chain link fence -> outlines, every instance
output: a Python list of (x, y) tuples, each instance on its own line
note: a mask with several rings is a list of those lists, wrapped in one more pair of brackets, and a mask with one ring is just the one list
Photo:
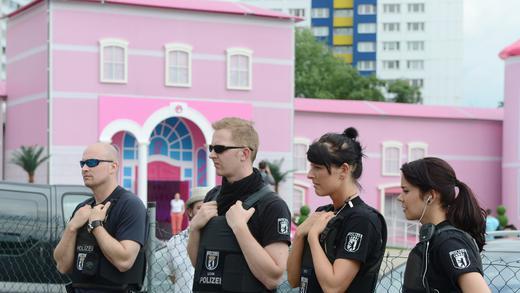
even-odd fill
[[(63, 285), (71, 281), (68, 277), (59, 273), (56, 269), (52, 254), (61, 234), (64, 224), (57, 220), (52, 223), (36, 221), (29, 217), (20, 216), (12, 217), (4, 217), (0, 216), (0, 292), (66, 292)], [(168, 235), (169, 232), (157, 227), (155, 221), (150, 221), (149, 227), (151, 231), (146, 250), (148, 262), (147, 273), (143, 290), (150, 293), (169, 292), (191, 292), (191, 277), (193, 273), (193, 269), (186, 255), (185, 247), (187, 240), (187, 233), (183, 232), (171, 240), (159, 240), (155, 235)], [(512, 242), (517, 244), (517, 249), (485, 252), (482, 256), (485, 278), (493, 292), (520, 292), (520, 242), (518, 238)], [(376, 288), (376, 292), (400, 292), (404, 274), (404, 270), (409, 250), (397, 249), (387, 249), (381, 268), (379, 281)], [(278, 288), (278, 292), (298, 292), (298, 289), (291, 288), (285, 280)], [(155, 219), (154, 209), (149, 209), (150, 218)]]

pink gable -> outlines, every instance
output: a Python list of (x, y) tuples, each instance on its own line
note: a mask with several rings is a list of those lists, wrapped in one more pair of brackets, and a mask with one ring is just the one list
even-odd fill
[(510, 45), (505, 48), (499, 53), (499, 57), (502, 59), (506, 59), (513, 56), (519, 56), (520, 54), (520, 40), (519, 40), (514, 43)]
[[(214, 13), (233, 14), (251, 16), (274, 18), (291, 20), (296, 21), (300, 21), (304, 19), (296, 17), (284, 13), (273, 11), (242, 3), (234, 2), (217, 1), (209, 0), (127, 0), (106, 0), (102, 1), (96, 0), (78, 0), (76, 1), (95, 2), (101, 5), (101, 2), (113, 4), (117, 4), (163, 8)], [(15, 15), (43, 1), (44, 0), (35, 0), (14, 12), (8, 15), (10, 17)]]

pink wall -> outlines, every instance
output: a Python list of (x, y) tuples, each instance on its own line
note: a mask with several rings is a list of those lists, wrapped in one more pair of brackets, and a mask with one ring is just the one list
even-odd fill
[[(80, 49), (57, 49), (53, 52), (54, 60), (54, 90), (69, 92), (99, 92), (125, 95), (170, 96), (180, 96), (188, 98), (223, 99), (242, 101), (264, 101), (291, 103), (292, 96), (292, 76), (293, 50), (292, 46), (293, 32), (289, 22), (285, 26), (262, 20), (266, 25), (246, 21), (244, 18), (231, 18), (238, 22), (229, 22), (229, 15), (227, 19), (212, 15), (204, 20), (205, 13), (197, 15), (197, 20), (181, 19), (169, 19), (165, 17), (153, 17), (149, 14), (142, 16), (81, 11), (78, 5), (77, 10), (55, 8), (53, 40), (54, 44), (79, 46)], [(129, 54), (128, 85), (99, 84), (99, 70), (98, 41), (103, 38), (121, 38), (129, 41)], [(164, 61), (162, 56), (165, 44), (171, 42), (185, 43), (193, 47), (193, 60), (192, 87), (188, 89), (164, 86)], [(227, 91), (226, 86), (226, 49), (232, 47), (245, 47), (253, 50), (253, 60), (266, 63), (253, 63), (252, 91)], [(134, 50), (144, 50), (157, 56), (136, 55)], [(139, 8), (150, 13), (158, 11), (164, 14), (164, 10)], [(70, 64), (77, 64), (78, 69), (71, 75)], [(269, 42), (265, 42), (259, 35), (269, 36)], [(118, 6), (112, 11), (128, 11)], [(94, 3), (89, 5), (93, 7), (100, 4)], [(88, 47), (88, 52), (80, 50)], [(117, 17), (117, 24), (112, 23)], [(214, 22), (218, 18), (222, 22)], [(172, 15), (178, 12), (172, 11)]]
[(30, 10), (9, 18), (7, 36), (8, 47), (6, 53), (7, 60), (12, 60), (7, 66), (7, 74), (9, 78), (6, 82), (6, 88), (8, 93), (6, 113), (6, 129), (5, 142), (6, 150), (13, 150), (22, 145), (33, 145), (48, 146), (47, 130), (48, 126), (47, 83), (47, 52), (46, 48), (47, 26), (45, 5), (43, 3), (35, 6)]
[[(397, 111), (400, 105), (392, 104), (397, 114), (358, 114), (356, 107), (341, 107), (340, 101), (317, 100), (309, 101), (317, 110), (313, 113), (306, 103), (309, 100), (297, 99), (295, 103), (295, 137), (301, 137), (308, 138), (311, 142), (326, 132), (341, 132), (346, 128), (350, 126), (356, 127), (360, 134), (359, 138), (368, 156), (364, 161), (364, 171), (360, 182), (364, 189), (365, 200), (379, 207), (379, 185), (400, 182), (400, 176), (382, 176), (381, 168), (382, 142), (390, 140), (403, 143), (402, 155), (407, 156), (408, 152), (407, 144), (411, 142), (424, 142), (428, 144), (428, 155), (441, 157), (449, 161), (455, 169), (460, 179), (468, 183), (474, 190), (483, 206), (493, 208), (501, 202), (501, 177), (500, 173), (502, 145), (501, 127), (502, 123), (499, 113), (496, 119), (488, 119), (500, 110), (491, 109), (482, 114), (484, 119), (475, 116), (470, 119), (461, 117), (456, 119), (435, 119), (428, 117), (413, 117), (415, 111), (429, 112), (430, 108), (440, 113), (452, 111), (451, 107), (428, 107), (420, 105), (402, 105), (404, 110)], [(309, 193), (310, 204), (314, 207), (327, 201), (327, 199), (317, 199), (311, 186)], [(334, 114), (319, 112), (325, 108), (330, 107), (333, 103), (343, 113)], [(368, 102), (355, 102), (349, 101), (344, 104), (361, 104), (360, 107)], [(309, 182), (302, 175), (297, 175), (298, 179)], [(380, 106), (379, 102), (371, 106)]]
[(504, 135), (503, 148), (503, 165), (502, 169), (503, 179), (503, 202), (506, 207), (509, 220), (512, 224), (513, 222), (518, 229), (520, 226), (520, 119), (519, 115), (520, 103), (520, 86), (518, 82), (520, 75), (520, 64), (518, 61), (519, 56), (512, 56), (505, 60), (505, 68), (504, 103), (505, 107), (504, 112), (504, 124), (503, 131)]

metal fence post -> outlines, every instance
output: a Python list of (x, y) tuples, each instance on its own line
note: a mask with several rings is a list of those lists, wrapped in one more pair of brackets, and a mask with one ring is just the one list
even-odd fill
[(156, 261), (155, 258), (155, 254), (156, 246), (157, 242), (155, 237), (156, 225), (156, 202), (148, 202), (147, 217), (148, 215), (148, 233), (146, 254), (147, 258), (147, 293), (153, 293), (154, 291), (152, 285), (152, 280), (154, 275), (153, 270), (153, 265)]

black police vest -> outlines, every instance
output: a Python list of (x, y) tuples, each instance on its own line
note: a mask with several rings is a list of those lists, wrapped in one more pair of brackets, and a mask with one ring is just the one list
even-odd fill
[[(193, 292), (265, 292), (266, 290), (262, 283), (256, 279), (250, 270), (234, 234), (232, 230), (227, 223), (225, 216), (217, 216), (212, 218), (202, 230), (197, 257), (193, 285)], [(264, 185), (261, 189), (247, 198), (243, 203), (245, 209), (252, 207), (259, 201), (267, 197), (272, 192), (268, 186)], [(211, 191), (215, 196), (218, 194), (219, 188), (216, 188)], [(216, 199), (209, 197), (212, 200)]]
[[(87, 231), (87, 223), (79, 229), (76, 239), (76, 243), (73, 267), (72, 273), (70, 275), (73, 287), (80, 288), (97, 288), (113, 290), (123, 289), (131, 287), (131, 288), (140, 289), (143, 283), (146, 265), (145, 250), (144, 246), (141, 248), (131, 269), (125, 272), (121, 272), (114, 266), (113, 266), (103, 254), (94, 236)], [(111, 207), (108, 212), (108, 216), (110, 216), (111, 211), (117, 203), (121, 195), (117, 193), (110, 199), (111, 203)], [(85, 204), (91, 205), (95, 205), (94, 197)], [(115, 231), (109, 231), (108, 227), (104, 226), (108, 233), (113, 236)]]
[[(381, 224), (381, 249), (378, 253), (378, 261), (367, 268), (361, 267), (358, 273), (352, 281), (349, 287), (345, 292), (363, 293), (368, 292), (374, 292), (377, 282), (379, 270), (383, 259), (387, 238), (387, 229), (384, 217), (375, 209), (363, 203), (355, 208), (367, 209), (371, 212), (375, 212)], [(344, 219), (353, 211), (354, 206), (344, 205), (347, 209), (343, 215), (337, 215), (329, 221), (325, 229), (320, 235), (320, 244), (331, 263), (334, 263), (337, 244), (341, 241), (339, 233)], [(315, 274), (311, 251), (306, 237), (304, 243), (304, 248), (301, 267), (300, 293), (308, 293), (323, 292)], [(373, 222), (376, 227), (380, 223)]]
[(404, 293), (435, 293), (439, 292), (443, 293), (462, 292), (458, 289), (444, 276), (438, 276), (433, 274), (430, 269), (430, 252), (435, 249), (446, 240), (453, 236), (446, 232), (453, 232), (458, 234), (457, 236), (465, 242), (471, 249), (470, 253), (477, 259), (477, 265), (482, 275), (482, 265), (479, 252), (478, 247), (474, 239), (466, 232), (451, 225), (446, 225), (436, 229), (435, 225), (431, 224), (425, 224), (420, 229), (419, 242), (410, 253), (407, 261), (402, 291)]

